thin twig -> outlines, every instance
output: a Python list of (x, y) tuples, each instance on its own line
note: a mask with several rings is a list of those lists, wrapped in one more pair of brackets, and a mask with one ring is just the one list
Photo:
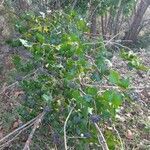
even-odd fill
[(98, 139), (100, 144), (101, 144), (103, 150), (109, 150), (107, 143), (102, 132), (97, 123), (94, 123), (96, 128), (99, 133)]
[(0, 150), (4, 149), (6, 146), (7, 146), (14, 140), (21, 134), (21, 131), (17, 134), (11, 139), (5, 143), (1, 145), (0, 146)]
[(75, 1), (73, 2), (71, 10), (74, 10), (75, 6), (76, 6), (77, 0), (73, 0)]
[(1, 143), (7, 139), (11, 136), (15, 134), (17, 132), (24, 129), (26, 127), (34, 122), (39, 116), (38, 114), (38, 116), (34, 118), (25, 124), (13, 131), (1, 139), (0, 138), (0, 143)]
[(70, 117), (72, 112), (74, 108), (75, 107), (72, 107), (65, 121), (64, 126), (64, 142), (65, 150), (68, 150), (67, 143), (67, 136), (66, 131), (67, 123), (69, 119), (69, 117)]
[(88, 139), (85, 137), (81, 137), (75, 136), (77, 137), (73, 136), (74, 137), (67, 136), (68, 139)]
[(56, 143), (55, 145), (55, 150), (58, 150)]
[(3, 6), (4, 0), (2, 0), (1, 4), (0, 5), (1, 6)]
[(34, 126), (27, 140), (23, 149), (24, 150), (30, 150), (29, 146), (30, 146), (31, 141), (35, 132), (42, 120), (46, 112), (44, 110), (39, 117), (40, 118), (37, 118), (34, 124)]
[[(107, 88), (119, 89), (119, 87), (117, 86), (107, 86), (99, 84), (92, 84), (84, 83), (85, 86), (94, 87)], [(145, 85), (145, 87), (143, 86), (139, 87), (141, 86), (137, 87), (128, 87), (128, 89), (133, 90), (133, 89), (138, 90), (146, 89), (150, 89), (150, 87), (146, 87)]]
[(15, 82), (9, 85), (3, 89), (0, 93), (0, 96), (2, 94), (8, 89), (14, 86), (20, 82), (16, 81)]
[(125, 150), (124, 145), (122, 141), (121, 137), (118, 131), (115, 126), (114, 124), (113, 127), (115, 131), (116, 132), (120, 142), (121, 148), (121, 150)]
[[(3, 89), (0, 93), (0, 95), (4, 93), (5, 91), (14, 86), (18, 84), (19, 82), (20, 81), (15, 81), (15, 82), (9, 85)], [(23, 80), (32, 75), (33, 74), (34, 74), (41, 68), (36, 69), (34, 72), (33, 72), (29, 74), (28, 74), (21, 79)]]
[(109, 40), (105, 43), (105, 47), (107, 45), (114, 39), (122, 33), (123, 32), (120, 32), (114, 36)]
[(1, 145), (0, 146), (0, 150), (7, 146), (9, 145), (7, 144), (9, 144), (13, 141), (25, 130), (31, 127), (34, 123), (33, 121), (32, 123), (27, 126), (20, 131), (18, 132), (20, 133), (18, 133), (11, 139), (5, 143)]
[(112, 41), (114, 42), (109, 42), (112, 44), (120, 46), (120, 47), (125, 48), (131, 51), (132, 51), (132, 49), (119, 43)]
[[(132, 49), (126, 46), (124, 46), (124, 45), (119, 43), (118, 40), (115, 41), (112, 39), (116, 37), (114, 36), (113, 38), (108, 41), (105, 40), (103, 41), (105, 43), (104, 46), (107, 46), (108, 44), (120, 47), (127, 49), (131, 51), (132, 51)], [(100, 44), (103, 42), (90, 42), (88, 43), (84, 43), (84, 45), (93, 45)], [(112, 40), (113, 40), (113, 41), (112, 42)]]

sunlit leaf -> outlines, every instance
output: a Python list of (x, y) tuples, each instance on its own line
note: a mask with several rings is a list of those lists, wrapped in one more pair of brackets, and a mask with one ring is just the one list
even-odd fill
[(23, 46), (24, 46), (28, 48), (32, 47), (32, 44), (28, 42), (28, 41), (23, 39), (19, 39)]
[(110, 71), (109, 79), (111, 83), (116, 84), (119, 82), (120, 78), (120, 76), (118, 72), (113, 70)]

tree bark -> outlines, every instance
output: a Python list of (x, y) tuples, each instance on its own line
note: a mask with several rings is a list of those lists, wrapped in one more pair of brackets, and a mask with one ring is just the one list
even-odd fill
[(135, 15), (131, 24), (130, 28), (126, 33), (124, 39), (127, 40), (132, 40), (134, 43), (137, 39), (137, 35), (138, 36), (140, 30), (139, 30), (142, 20), (143, 17), (147, 9), (150, 4), (150, 0), (141, 0), (140, 4), (139, 5)]
[(111, 14), (112, 10), (113, 11), (112, 7), (109, 11), (109, 16), (107, 26), (107, 34), (109, 35), (109, 39), (110, 39), (112, 35), (113, 23), (114, 19), (114, 15)]
[(29, 4), (26, 0), (19, 0), (19, 7), (20, 11), (24, 11), (22, 12), (29, 10), (30, 5)]
[(103, 39), (105, 39), (106, 38), (104, 25), (104, 18), (105, 17), (101, 16), (101, 26)]
[(97, 32), (96, 28), (97, 30), (96, 26), (97, 22), (96, 16), (97, 18), (97, 14), (96, 11), (97, 13), (95, 5), (91, 2), (90, 9), (90, 33), (93, 35), (95, 35)]
[[(120, 4), (122, 4), (122, 0), (120, 0), (118, 4), (118, 9), (117, 9), (114, 23), (114, 35), (112, 36), (115, 36), (117, 34), (119, 25), (119, 21), (122, 9), (122, 5)], [(115, 40), (117, 38), (116, 36)]]

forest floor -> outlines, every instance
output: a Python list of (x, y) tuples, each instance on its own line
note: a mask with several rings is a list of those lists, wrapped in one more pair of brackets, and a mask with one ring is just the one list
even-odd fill
[[(130, 91), (131, 97), (132, 95), (133, 100), (129, 102), (125, 102), (117, 116), (116, 130), (117, 130), (125, 147), (124, 150), (146, 150), (150, 149), (150, 72), (145, 72), (133, 70), (131, 72), (127, 66), (126, 62), (122, 61), (117, 54), (113, 58), (112, 62), (114, 68), (120, 72), (122, 76), (126, 75), (132, 77), (132, 84), (134, 89)], [(0, 47), (0, 139), (13, 130), (23, 124), (19, 117), (17, 112), (17, 108), (20, 104), (21, 98), (24, 93), (20, 88), (19, 90), (16, 72), (12, 63), (12, 56), (15, 51), (11, 51), (7, 45), (5, 45)], [(137, 55), (141, 58), (143, 62), (146, 66), (150, 66), (150, 47), (144, 49), (140, 49), (136, 50)], [(28, 136), (26, 133), (23, 137), (22, 135), (19, 139), (20, 142), (15, 142), (7, 145), (4, 149), (8, 149), (12, 150), (19, 149), (20, 145), (18, 144), (24, 144)], [(44, 139), (45, 135), (40, 135), (42, 136), (43, 146), (37, 145), (33, 146), (35, 150), (41, 149), (46, 150), (48, 146), (48, 140), (50, 139)], [(3, 149), (0, 142), (0, 149)], [(110, 130), (114, 130), (111, 127)], [(47, 143), (47, 145), (45, 144), (43, 143)]]

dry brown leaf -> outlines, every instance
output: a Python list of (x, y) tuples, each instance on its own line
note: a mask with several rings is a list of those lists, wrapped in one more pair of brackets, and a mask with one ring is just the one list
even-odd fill
[(13, 124), (12, 128), (15, 129), (18, 127), (19, 127), (19, 120), (17, 119)]
[(17, 97), (22, 94), (24, 94), (24, 92), (22, 91), (17, 91), (16, 93), (15, 91), (15, 95), (14, 93), (15, 97)]
[(131, 130), (127, 130), (126, 135), (127, 139), (131, 140), (132, 138), (133, 140), (133, 132), (132, 134)]

